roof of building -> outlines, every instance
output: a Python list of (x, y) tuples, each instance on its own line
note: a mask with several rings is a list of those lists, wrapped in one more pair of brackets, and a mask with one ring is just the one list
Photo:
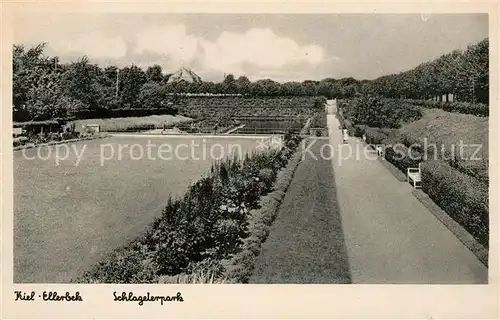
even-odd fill
[(195, 73), (191, 70), (183, 67), (177, 71), (170, 76), (167, 82), (169, 83), (173, 83), (178, 82), (183, 80), (188, 82), (191, 83), (201, 83), (202, 81), (200, 77)]

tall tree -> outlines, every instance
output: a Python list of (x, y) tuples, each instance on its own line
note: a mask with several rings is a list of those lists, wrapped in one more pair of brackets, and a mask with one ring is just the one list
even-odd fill
[(80, 101), (86, 110), (98, 109), (99, 94), (95, 84), (98, 78), (98, 68), (89, 64), (89, 59), (85, 56), (68, 65), (68, 70), (62, 75), (62, 82), (64, 93), (74, 100)]
[(139, 96), (139, 101), (142, 107), (147, 108), (162, 108), (166, 106), (169, 100), (169, 97), (166, 86), (160, 83), (150, 82), (146, 82), (141, 89)]
[(120, 70), (119, 77), (119, 90), (121, 98), (122, 103), (124, 107), (139, 107), (139, 103), (138, 99), (142, 87), (146, 82), (146, 75), (144, 71), (135, 65), (130, 66), (132, 67), (126, 67)]
[(147, 82), (162, 82), (163, 78), (162, 69), (160, 65), (155, 64), (155, 65), (148, 67), (146, 71), (146, 78)]
[(318, 95), (321, 95), (329, 99), (333, 97), (334, 95), (333, 91), (333, 87), (335, 82), (327, 80), (323, 80), (318, 84), (317, 91)]
[(237, 91), (236, 82), (234, 77), (232, 74), (228, 74), (224, 79), (221, 85), (221, 91), (224, 93), (229, 94), (233, 94), (237, 93)]
[(38, 86), (41, 79), (49, 71), (44, 68), (43, 60), (47, 59), (43, 56), (43, 52), (46, 45), (47, 44), (43, 43), (26, 50), (24, 46), (18, 45), (13, 45), (13, 96), (14, 118), (18, 116), (24, 117), (24, 116), (30, 117), (25, 113), (27, 112), (28, 94), (33, 87)]
[(249, 79), (245, 76), (240, 76), (235, 82), (236, 91), (241, 94), (245, 95), (249, 94), (249, 90), (251, 83)]
[(262, 79), (264, 80), (259, 80), (253, 83), (252, 82), (251, 90), (252, 94), (256, 96), (276, 96), (280, 94), (280, 84), (270, 79)]
[(302, 89), (305, 95), (309, 96), (313, 96), (317, 94), (317, 86), (318, 82), (309, 80), (307, 80), (302, 82)]

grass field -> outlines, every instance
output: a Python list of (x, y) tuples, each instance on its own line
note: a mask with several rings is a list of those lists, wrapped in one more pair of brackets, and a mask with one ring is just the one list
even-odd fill
[(489, 155), (488, 150), (488, 118), (471, 115), (457, 113), (447, 112), (440, 109), (423, 109), (423, 117), (416, 121), (402, 125), (400, 132), (408, 135), (422, 143), (424, 138), (427, 138), (429, 142), (439, 144), (443, 143), (447, 150), (452, 145), (458, 145), (461, 139), (466, 144), (480, 144), (483, 146), (481, 152), (482, 157), (488, 159)]
[[(14, 281), (31, 283), (66, 282), (87, 270), (114, 249), (140, 235), (160, 212), (170, 194), (182, 195), (190, 183), (195, 181), (210, 168), (212, 161), (209, 154), (205, 159), (198, 151), (192, 157), (187, 148), (179, 148), (179, 155), (185, 159), (161, 160), (153, 150), (149, 158), (138, 160), (138, 146), (131, 155), (128, 148), (121, 149), (122, 158), (118, 158), (118, 145), (141, 145), (146, 153), (147, 144), (168, 144), (173, 147), (181, 143), (190, 144), (193, 139), (179, 138), (114, 138), (81, 142), (67, 145), (82, 154), (80, 164), (76, 166), (77, 157), (74, 152), (57, 166), (55, 160), (55, 147), (42, 149), (41, 155), (45, 156), (50, 149), (53, 155), (46, 160), (27, 160), (22, 151), (14, 152)], [(196, 150), (201, 150), (204, 143), (208, 151), (213, 150), (214, 156), (219, 157), (221, 148), (228, 151), (231, 145), (240, 145), (243, 154), (257, 147), (256, 140), (235, 137), (222, 139), (200, 138), (194, 142), (201, 146)], [(111, 158), (111, 148), (115, 149), (115, 156), (101, 165), (101, 147), (105, 157)], [(36, 157), (37, 149), (26, 150), (26, 157)], [(223, 147), (211, 148), (218, 142)]]
[(425, 145), (424, 139), (427, 139), (427, 144), (436, 144), (439, 156), (438, 159), (450, 159), (449, 155), (442, 156), (441, 147), (453, 154), (453, 147), (456, 156), (460, 156), (460, 144), (463, 143), (463, 160), (455, 163), (455, 168), (482, 181), (483, 183), (488, 184), (489, 178), (489, 164), (488, 117), (481, 117), (472, 115), (448, 112), (438, 109), (424, 109), (422, 118), (417, 121), (405, 124), (400, 130), (401, 133), (421, 145)]
[[(263, 245), (261, 253), (257, 260), (255, 270), (249, 283), (313, 283), (317, 284), (340, 283), (350, 283), (349, 265), (340, 216), (336, 195), (336, 189), (331, 160), (321, 159), (313, 159), (310, 155), (306, 157), (299, 165), (278, 213), (276, 220), (272, 225), (268, 239)], [(321, 140), (310, 149), (316, 155), (320, 155)], [(326, 152), (330, 149), (326, 148), (325, 156), (327, 158)]]
[(101, 131), (107, 131), (111, 132), (116, 131), (123, 131), (128, 128), (132, 128), (150, 125), (151, 126), (155, 126), (157, 128), (161, 128), (163, 124), (168, 125), (185, 122), (192, 120), (193, 119), (183, 116), (179, 115), (175, 116), (169, 115), (151, 115), (153, 116), (137, 117), (116, 118), (102, 119), (93, 119), (75, 120), (76, 127), (76, 131), (81, 130), (82, 125), (91, 124), (97, 124), (101, 126)]

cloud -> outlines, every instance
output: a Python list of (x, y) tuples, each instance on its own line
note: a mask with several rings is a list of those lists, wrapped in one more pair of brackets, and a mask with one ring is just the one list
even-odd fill
[(324, 49), (320, 46), (312, 44), (301, 45), (292, 39), (276, 35), (270, 28), (251, 28), (244, 33), (222, 32), (215, 40), (210, 41), (198, 36), (188, 34), (184, 24), (148, 28), (140, 31), (136, 34), (134, 54), (141, 54), (148, 53), (163, 54), (169, 61), (169, 65), (197, 65), (203, 69), (195, 71), (203, 73), (211, 71), (239, 74), (243, 74), (245, 70), (245, 65), (251, 65), (262, 72), (266, 70), (276, 70), (286, 67), (301, 65), (317, 66), (326, 60)]
[(237, 76), (244, 75), (252, 79), (259, 79), (276, 75), (280, 79), (288, 79), (288, 75), (309, 78), (329, 71), (333, 60), (338, 62), (339, 58), (327, 56), (323, 47), (317, 44), (299, 43), (291, 38), (278, 35), (270, 28), (250, 28), (242, 32), (233, 32), (223, 31), (214, 38), (209, 39), (189, 32), (184, 24), (166, 24), (135, 29), (123, 29), (105, 33), (103, 30), (88, 33), (81, 30), (74, 30), (62, 36), (56, 32), (47, 32), (50, 51), (59, 56), (64, 60), (85, 55), (101, 65), (115, 64), (121, 66), (135, 64), (145, 68), (154, 64), (160, 64), (166, 73), (173, 72), (183, 65), (190, 68), (207, 80), (219, 81), (224, 73), (231, 73)]
[(319, 80), (332, 77), (342, 77), (345, 73), (345, 63), (338, 63), (344, 60), (335, 57), (326, 59), (320, 63), (315, 65), (305, 64), (300, 64), (292, 66), (288, 65), (278, 69), (261, 69), (248, 67), (245, 71), (251, 81), (267, 78), (280, 82), (311, 80)]
[(196, 58), (198, 50), (198, 44), (201, 40), (200, 38), (187, 34), (186, 29), (184, 25), (167, 25), (169, 26), (155, 27), (148, 28), (140, 31), (136, 34), (136, 45), (134, 49), (134, 54), (151, 53), (162, 54), (166, 56), (171, 60), (177, 63), (189, 62)]
[(92, 33), (83, 35), (74, 39), (61, 39), (50, 41), (49, 46), (55, 51), (61, 54), (81, 53), (86, 55), (91, 58), (102, 59), (117, 59), (125, 56), (127, 51), (127, 45), (124, 39), (120, 36), (112, 37), (107, 37), (99, 32), (94, 32)]
[(292, 39), (278, 36), (269, 29), (259, 29), (255, 28), (249, 30), (243, 34), (224, 32), (213, 42), (203, 41), (202, 46), (205, 52), (204, 57), (207, 67), (218, 70), (238, 73), (242, 72), (242, 64), (247, 63), (252, 64), (263, 69), (278, 69), (287, 65), (306, 64), (315, 65), (321, 63), (324, 59), (324, 49), (316, 45), (307, 45), (301, 46)]

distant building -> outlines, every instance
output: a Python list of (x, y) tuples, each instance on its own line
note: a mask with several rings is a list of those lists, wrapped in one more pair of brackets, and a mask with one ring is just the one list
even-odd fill
[(195, 73), (191, 70), (183, 67), (177, 71), (170, 76), (167, 82), (168, 83), (175, 83), (179, 82), (183, 80), (190, 83), (202, 83), (202, 81), (200, 77)]

